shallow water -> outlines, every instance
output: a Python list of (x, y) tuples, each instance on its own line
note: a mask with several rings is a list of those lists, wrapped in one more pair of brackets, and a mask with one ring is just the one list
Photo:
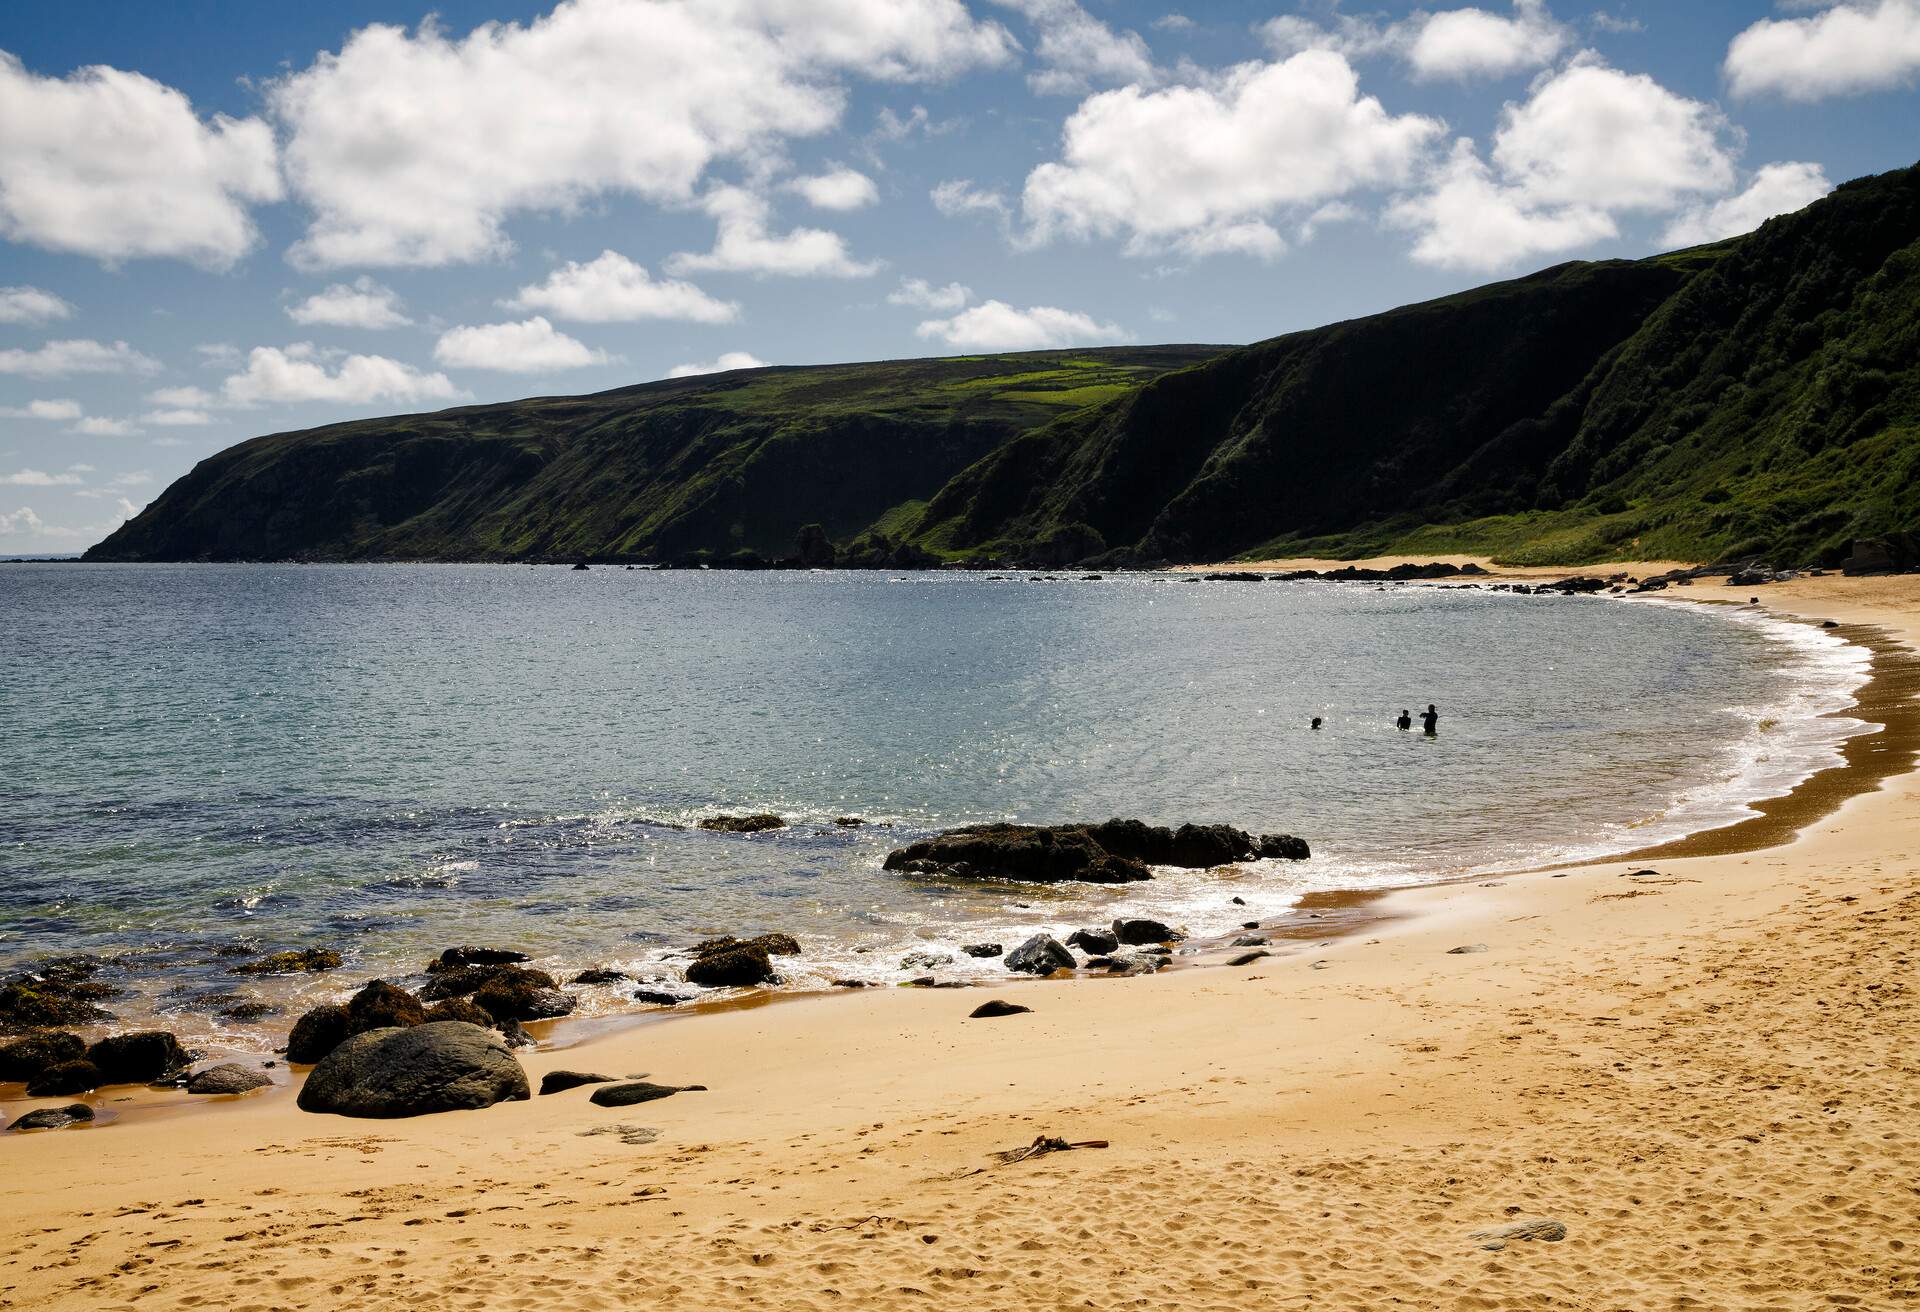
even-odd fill
[[(404, 975), (456, 941), (520, 946), (557, 971), (604, 964), (664, 975), (663, 953), (707, 933), (789, 930), (808, 948), (793, 980), (902, 979), (901, 954), (1138, 913), (1208, 932), (1281, 910), (1312, 889), (1381, 886), (1616, 852), (1734, 820), (1836, 756), (1850, 721), (1829, 716), (1864, 679), (1865, 654), (1817, 631), (1716, 608), (1428, 588), (1187, 582), (1167, 575), (1045, 582), (966, 575), (660, 573), (516, 566), (21, 566), (0, 569), (0, 739), (9, 797), (0, 815), (0, 968), (58, 952), (107, 953), (133, 995), (112, 1005), (128, 1021), (159, 1011), (182, 1032), (260, 1043), (286, 1021), (246, 1027), (209, 1018), (212, 993), (295, 1007), (376, 974)], [(1314, 860), (1162, 875), (1124, 890), (963, 885), (881, 872), (887, 849), (941, 827), (989, 818), (1052, 821), (1112, 815), (1228, 823), (1309, 838)], [(337, 945), (347, 970), (293, 981), (233, 979), (220, 949)], [(737, 837), (687, 828), (705, 814), (764, 810), (788, 817), (789, 830)], [(1392, 716), (1433, 702), (1443, 713), (1438, 739), (1395, 731)], [(588, 990), (590, 1010), (624, 1005), (619, 989)], [(1003, 971), (962, 957), (946, 975)], [(878, 822), (843, 831), (839, 814)]]

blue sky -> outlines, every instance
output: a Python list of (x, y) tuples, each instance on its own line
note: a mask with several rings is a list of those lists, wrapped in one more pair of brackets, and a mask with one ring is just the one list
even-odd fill
[(1116, 342), (1243, 342), (1406, 303), (1572, 258), (1630, 256), (1741, 232), (1850, 178), (1915, 162), (1920, 0), (1794, 0), (1781, 4), (1481, 0), (1481, 4), (1133, 3), (1122, 0), (659, 0), (286, 6), (224, 0), (8, 6), (0, 39), (0, 553), (80, 551), (205, 456), (246, 437), (346, 419), (529, 395), (591, 391), (722, 364), (820, 362)]

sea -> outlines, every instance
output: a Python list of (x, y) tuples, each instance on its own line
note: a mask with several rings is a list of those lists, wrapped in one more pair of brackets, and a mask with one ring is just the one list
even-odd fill
[[(791, 989), (924, 975), (909, 954), (954, 955), (941, 978), (1002, 977), (1005, 967), (958, 951), (1138, 914), (1211, 935), (1285, 912), (1309, 892), (1394, 887), (1601, 857), (1732, 822), (1839, 758), (1868, 654), (1830, 634), (1749, 608), (1432, 586), (1203, 581), (1184, 575), (661, 571), (521, 565), (27, 565), (0, 566), (0, 975), (52, 956), (95, 955), (126, 994), (109, 1004), (123, 1025), (154, 1023), (235, 1050), (269, 1051), (298, 1011), (377, 976), (407, 982), (448, 945), (515, 947), (564, 978), (591, 966), (677, 979), (675, 953), (707, 935), (787, 931), (804, 949), (780, 964)], [(1046, 823), (1111, 818), (1220, 823), (1307, 838), (1312, 859), (1176, 872), (1124, 887), (1010, 885), (886, 873), (888, 850), (952, 826), (992, 820)], [(342, 971), (287, 979), (231, 976), (238, 954), (318, 946), (343, 953)], [(628, 984), (580, 988), (583, 1015), (645, 1011)], [(701, 818), (766, 811), (788, 823), (766, 834), (709, 833)], [(1394, 724), (1433, 703), (1441, 716), (1433, 738)], [(239, 1000), (274, 1009), (251, 1021), (221, 1018)]]

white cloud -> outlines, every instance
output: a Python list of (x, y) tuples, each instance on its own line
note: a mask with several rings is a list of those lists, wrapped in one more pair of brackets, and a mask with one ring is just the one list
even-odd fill
[(1417, 232), (1414, 259), (1437, 266), (1489, 271), (1539, 256), (1575, 250), (1619, 235), (1618, 216), (1627, 212), (1669, 213), (1698, 198), (1728, 190), (1735, 180), (1734, 151), (1727, 122), (1711, 105), (1677, 96), (1645, 75), (1623, 73), (1585, 55), (1560, 72), (1537, 83), (1528, 101), (1506, 105), (1491, 149), (1491, 167), (1464, 138), (1418, 193), (1400, 198), (1387, 210), (1388, 223)]
[(147, 393), (146, 400), (161, 407), (205, 408), (215, 404), (215, 397), (199, 387), (187, 386), (156, 389)]
[(272, 130), (261, 119), (216, 116), (204, 123), (181, 92), (142, 75), (103, 66), (84, 67), (63, 80), (30, 73), (17, 57), (0, 50), (0, 237), (113, 262), (138, 257), (175, 257), (213, 268), (230, 268), (258, 239), (246, 205), (280, 199), (282, 191)]
[(44, 487), (81, 485), (84, 480), (73, 474), (52, 474), (37, 470), (26, 468), (10, 474), (0, 475), (0, 485)]
[(245, 371), (226, 378), (221, 391), (227, 403), (244, 406), (266, 403), (327, 402), (339, 404), (364, 404), (379, 401), (407, 402), (460, 398), (465, 395), (442, 373), (425, 373), (387, 357), (349, 354), (331, 372), (310, 343), (297, 343), (286, 348), (256, 347), (248, 354)]
[(767, 363), (746, 352), (735, 351), (723, 353), (716, 361), (708, 363), (689, 363), (676, 366), (669, 371), (668, 378), (680, 378), (734, 370), (766, 367)]
[(1258, 29), (1270, 48), (1284, 57), (1306, 50), (1327, 50), (1353, 59), (1390, 54), (1406, 63), (1417, 78), (1431, 80), (1464, 80), (1477, 77), (1502, 77), (1547, 65), (1569, 44), (1570, 32), (1552, 17), (1543, 0), (1514, 0), (1512, 16), (1474, 7), (1437, 11), (1416, 10), (1403, 20), (1389, 24), (1338, 14), (1329, 26), (1296, 15), (1271, 18)]
[(75, 307), (58, 296), (34, 286), (16, 286), (0, 287), (0, 323), (38, 323), (71, 317)]
[(36, 514), (32, 508), (23, 506), (11, 513), (0, 513), (0, 536), (47, 536), (47, 527), (41, 517)]
[(340, 51), (272, 84), (269, 102), (289, 133), (285, 154), (288, 178), (317, 214), (293, 258), (307, 266), (441, 264), (493, 257), (509, 247), (503, 224), (516, 211), (568, 211), (600, 195), (623, 193), (670, 205), (692, 200), (709, 167), (720, 160), (763, 163), (787, 140), (821, 134), (841, 121), (849, 75), (900, 82), (936, 79), (1008, 61), (1015, 44), (1000, 25), (975, 19), (960, 0), (567, 0), (529, 24), (488, 23), (457, 39), (430, 22), (413, 31), (378, 23), (354, 32)]
[(1117, 32), (1089, 13), (1075, 0), (994, 0), (997, 4), (1020, 12), (1032, 22), (1038, 34), (1034, 52), (1044, 68), (1028, 77), (1029, 88), (1040, 95), (1079, 95), (1095, 85), (1150, 84), (1158, 80), (1149, 47), (1135, 31)]
[(203, 410), (187, 408), (164, 408), (147, 412), (141, 418), (141, 422), (162, 427), (188, 427), (208, 425), (214, 421), (212, 415)]
[(1761, 20), (1735, 36), (1725, 58), (1724, 71), (1732, 92), (1739, 97), (1770, 94), (1801, 102), (1911, 85), (1920, 72), (1920, 0), (1850, 0), (1804, 18)]
[(143, 430), (131, 420), (94, 416), (81, 418), (72, 428), (71, 432), (87, 436), (108, 437), (125, 437), (139, 435)]
[(1114, 323), (1101, 324), (1086, 314), (1047, 306), (1037, 306), (1022, 310), (997, 300), (989, 300), (951, 317), (924, 321), (917, 328), (918, 335), (964, 349), (1010, 351), (1039, 349), (1128, 340), (1129, 334)]
[(244, 358), (239, 348), (229, 343), (204, 343), (196, 345), (195, 351), (201, 358), (202, 366), (206, 368), (228, 369), (237, 368)]
[(1266, 221), (1281, 211), (1316, 205), (1362, 188), (1401, 183), (1443, 128), (1439, 121), (1416, 115), (1390, 116), (1376, 98), (1359, 95), (1356, 76), (1342, 55), (1308, 50), (1280, 63), (1238, 65), (1209, 85), (1176, 86), (1149, 93), (1133, 87), (1097, 94), (1084, 102), (1065, 124), (1063, 160), (1040, 165), (1027, 176), (1022, 203), (1031, 241), (1128, 235), (1128, 254), (1147, 254), (1171, 247), (1194, 255), (1232, 249), (1272, 255), (1281, 243)]
[(297, 305), (288, 307), (286, 312), (294, 322), (304, 325), (322, 325), (373, 330), (381, 330), (410, 325), (413, 321), (401, 312), (401, 303), (396, 293), (364, 274), (351, 284), (334, 284)]
[(995, 215), (1005, 221), (1010, 215), (1011, 208), (1004, 194), (998, 190), (978, 187), (969, 179), (952, 179), (937, 184), (929, 193), (935, 207), (941, 214), (952, 217), (983, 213)]
[(839, 211), (848, 211), (878, 203), (879, 197), (878, 188), (869, 176), (849, 167), (838, 166), (823, 174), (797, 178), (784, 184), (785, 189), (798, 193), (817, 208)]
[(1150, 26), (1157, 30), (1183, 32), (1193, 29), (1196, 25), (1194, 20), (1180, 12), (1171, 12), (1152, 21)]
[(69, 472), (80, 474), (96, 472), (96, 467), (90, 464), (82, 463), (77, 463), (69, 466)]
[(1662, 240), (1670, 246), (1681, 247), (1717, 241), (1751, 232), (1771, 217), (1799, 210), (1828, 194), (1833, 189), (1820, 164), (1807, 162), (1779, 162), (1761, 167), (1746, 190), (1710, 205), (1692, 207), (1677, 217), (1667, 228)]
[(608, 363), (608, 356), (555, 329), (547, 318), (536, 315), (524, 321), (451, 328), (440, 337), (434, 349), (434, 359), (444, 366), (509, 372), (540, 373)]
[(1612, 34), (1630, 34), (1644, 32), (1646, 27), (1640, 20), (1627, 16), (1617, 16), (1604, 11), (1597, 11), (1590, 16), (1590, 21), (1594, 29)]
[(160, 371), (159, 362), (135, 350), (122, 340), (107, 344), (89, 339), (52, 340), (37, 350), (15, 348), (0, 350), (0, 373), (45, 378), (87, 373), (123, 373), (150, 374)]
[(0, 417), (20, 419), (35, 419), (55, 421), (71, 421), (80, 418), (83, 412), (81, 405), (72, 399), (35, 399), (23, 407), (0, 407)]
[(739, 316), (737, 303), (718, 300), (691, 283), (678, 280), (651, 278), (646, 268), (613, 251), (607, 250), (590, 263), (570, 262), (553, 272), (544, 283), (523, 287), (516, 297), (502, 303), (505, 308), (520, 310), (543, 309), (562, 319), (586, 322), (614, 322), (659, 319), (706, 323), (732, 322)]
[(717, 234), (713, 250), (704, 253), (682, 252), (670, 256), (665, 265), (673, 273), (708, 271), (752, 273), (760, 276), (865, 277), (877, 273), (883, 263), (854, 261), (839, 234), (820, 229), (800, 227), (779, 235), (769, 232), (770, 207), (765, 198), (742, 187), (716, 186), (701, 202), (702, 208), (717, 220)]
[(958, 282), (951, 282), (943, 287), (933, 287), (927, 280), (918, 278), (903, 278), (898, 288), (885, 298), (889, 304), (908, 306), (942, 312), (956, 311), (967, 304), (972, 295), (971, 290)]

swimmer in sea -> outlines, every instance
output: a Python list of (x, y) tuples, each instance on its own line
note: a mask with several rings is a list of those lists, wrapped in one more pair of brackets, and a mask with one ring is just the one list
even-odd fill
[(1424, 734), (1428, 737), (1437, 737), (1437, 724), (1439, 717), (1435, 704), (1430, 704), (1422, 716)]
[(1395, 722), (1397, 728), (1403, 731), (1411, 730), (1412, 720), (1408, 710), (1403, 709)]

